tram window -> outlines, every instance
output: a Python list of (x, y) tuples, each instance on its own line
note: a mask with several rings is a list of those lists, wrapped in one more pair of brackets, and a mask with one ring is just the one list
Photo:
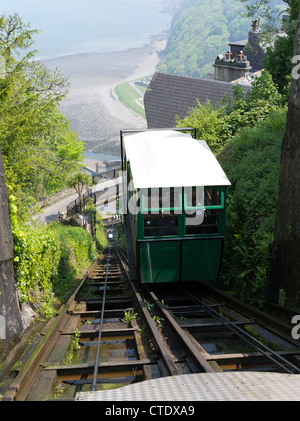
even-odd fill
[(197, 187), (184, 187), (184, 191), (186, 198), (186, 204), (188, 207), (205, 206), (221, 206), (221, 192), (219, 188), (206, 188), (204, 191), (204, 187), (199, 186)]
[(144, 214), (144, 236), (148, 237), (151, 236), (163, 236), (178, 235), (178, 213), (180, 213), (182, 208), (182, 188), (150, 188), (143, 192), (143, 207), (142, 211)]
[(221, 205), (221, 193), (220, 189), (212, 188), (208, 189), (205, 189), (205, 206), (217, 206)]
[(192, 208), (198, 206), (204, 206), (204, 189), (203, 185), (198, 187), (186, 187), (184, 188), (184, 192), (186, 200), (186, 207)]
[(221, 192), (219, 188), (206, 188), (204, 191), (204, 187), (192, 187), (185, 189), (185, 195), (186, 199), (185, 204), (185, 235), (206, 234), (213, 234), (218, 233), (219, 219), (219, 209), (209, 209), (210, 206), (220, 206), (222, 202), (221, 196)]
[(143, 196), (143, 200), (144, 206), (146, 210), (150, 211), (150, 213), (154, 213), (158, 214), (161, 209), (164, 209), (165, 211), (170, 210), (176, 208), (177, 210), (181, 209), (181, 196), (182, 188), (150, 188), (142, 191)]
[(174, 210), (167, 213), (161, 211), (157, 214), (144, 214), (144, 236), (161, 236), (178, 235), (178, 215), (174, 214)]
[(198, 219), (196, 214), (197, 210), (192, 214), (186, 215), (185, 232), (186, 235), (199, 234), (214, 234), (218, 233), (219, 219), (219, 210), (212, 209), (208, 209), (204, 211), (204, 216), (201, 224), (197, 224)]

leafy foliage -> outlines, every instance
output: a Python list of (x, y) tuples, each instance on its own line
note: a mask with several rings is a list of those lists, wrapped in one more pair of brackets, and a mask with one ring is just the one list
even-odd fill
[(34, 226), (19, 224), (14, 228), (13, 233), (15, 248), (15, 270), (20, 301), (32, 302), (40, 313), (46, 317), (52, 316), (57, 304), (65, 301), (71, 293), (77, 279), (81, 277), (84, 271), (88, 269), (95, 258), (97, 254), (94, 245), (93, 239), (88, 232), (80, 228), (64, 226), (57, 224), (46, 225), (40, 224)]
[(224, 107), (220, 107), (212, 105), (208, 100), (204, 106), (197, 99), (198, 106), (194, 108), (190, 108), (188, 114), (185, 118), (181, 120), (178, 117), (176, 123), (178, 127), (191, 127), (196, 128), (196, 136), (198, 139), (202, 139), (206, 141), (210, 147), (214, 151), (218, 150), (222, 141), (222, 126), (221, 122), (224, 121)]
[(30, 224), (20, 218), (12, 188), (8, 186), (12, 230), (14, 242), (14, 260), (15, 272), (20, 301), (32, 302), (39, 313), (46, 317), (52, 317), (58, 305), (66, 300), (72, 291), (76, 282), (90, 266), (100, 251), (105, 247), (107, 240), (104, 234), (103, 225), (98, 221), (97, 249), (91, 235), (80, 227), (64, 226), (56, 223), (46, 224), (31, 221)]
[(234, 88), (233, 97), (233, 101), (229, 100), (226, 107), (226, 114), (222, 124), (222, 130), (221, 130), (223, 139), (226, 139), (234, 135), (243, 127), (252, 127), (258, 122), (264, 120), (273, 110), (282, 105), (282, 96), (279, 94), (270, 74), (267, 72), (262, 72), (260, 76), (253, 79), (252, 84), (252, 88), (245, 98), (243, 96), (243, 92), (241, 86), (237, 85)]
[(187, 116), (181, 120), (177, 117), (177, 127), (196, 127), (196, 137), (206, 141), (213, 152), (218, 153), (222, 148), (228, 139), (234, 136), (244, 127), (253, 127), (257, 122), (262, 121), (274, 110), (282, 105), (282, 98), (273, 82), (270, 74), (263, 72), (260, 77), (253, 78), (252, 88), (245, 98), (241, 85), (233, 85), (233, 96), (225, 96), (220, 103), (212, 104), (208, 101), (203, 106), (198, 100), (198, 106), (194, 108), (190, 108)]
[(220, 284), (226, 288), (232, 288), (242, 298), (260, 303), (263, 299), (268, 267), (268, 248), (273, 236), (280, 161), (280, 151), (286, 123), (286, 109), (282, 104), (284, 99), (278, 92), (270, 74), (263, 72), (261, 76), (254, 80), (252, 90), (244, 97), (243, 91), (239, 85), (234, 86), (233, 97), (225, 97), (221, 103), (212, 105), (208, 102), (203, 105), (199, 104), (196, 108), (190, 109), (188, 115), (182, 121), (178, 120), (178, 125), (196, 127), (197, 138), (205, 139), (213, 152), (218, 155), (218, 159), (232, 185), (228, 188), (227, 213), (223, 273)]
[[(65, 300), (74, 287), (77, 278), (81, 276), (83, 271), (89, 268), (97, 253), (93, 239), (88, 232), (80, 228), (63, 226), (57, 224), (45, 225), (33, 221), (29, 212), (29, 204), (33, 203), (39, 198), (66, 187), (69, 174), (76, 172), (80, 166), (84, 145), (77, 140), (68, 123), (58, 110), (59, 102), (67, 93), (68, 83), (57, 71), (51, 72), (43, 65), (32, 60), (36, 52), (29, 50), (38, 31), (30, 30), (29, 26), (24, 24), (18, 15), (0, 17), (0, 56), (5, 60), (5, 77), (0, 79), (0, 145), (2, 150), (6, 182), (9, 190), (10, 215), (14, 242), (14, 260), (16, 281), (20, 300), (33, 303), (38, 312), (46, 317), (50, 317), (55, 313), (57, 305)], [(99, 249), (104, 247), (106, 239), (101, 233), (97, 242)]]
[(293, 36), (288, 37), (279, 37), (275, 42), (273, 47), (268, 47), (266, 51), (268, 56), (264, 60), (264, 65), (267, 70), (271, 73), (274, 81), (278, 86), (279, 91), (287, 98), (291, 77), (291, 61), (293, 53), (294, 44), (294, 40)]
[(204, 77), (209, 72), (213, 71), (212, 65), (217, 55), (228, 50), (228, 41), (235, 41), (247, 38), (247, 33), (250, 28), (249, 20), (241, 17), (239, 11), (241, 10), (241, 6), (238, 1), (220, 0), (184, 0), (174, 17), (172, 21), (171, 31), (166, 49), (166, 54), (160, 62), (158, 67), (160, 71), (175, 74), (181, 74), (198, 77)]
[(240, 297), (260, 304), (263, 300), (269, 261), (268, 260), (268, 248), (273, 237), (279, 172), (280, 166), (280, 150), (286, 122), (286, 109), (273, 111), (264, 121), (251, 128), (245, 128), (236, 136), (229, 140), (218, 157), (219, 161), (231, 182), (227, 203), (227, 214), (223, 273), (222, 282), (223, 286), (233, 288)]
[(51, 72), (42, 64), (33, 60), (36, 51), (27, 52), (34, 42), (34, 36), (38, 31), (29, 29), (29, 26), (24, 24), (18, 15), (6, 16), (0, 16), (0, 56), (4, 59), (6, 76), (0, 79), (0, 143), (4, 162), (6, 179), (9, 184), (16, 186), (16, 195), (19, 200), (19, 206), (24, 205), (24, 208), (38, 199), (66, 186), (66, 175), (77, 168), (82, 156), (84, 144), (77, 140), (68, 123), (58, 110), (59, 101), (67, 94), (68, 84), (66, 79), (60, 75), (58, 71)]

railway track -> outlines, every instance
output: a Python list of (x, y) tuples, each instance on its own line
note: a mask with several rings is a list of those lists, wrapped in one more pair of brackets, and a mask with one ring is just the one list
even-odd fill
[[(142, 380), (165, 376), (181, 374), (182, 370), (180, 363), (182, 359), (178, 359), (161, 335), (159, 320), (151, 315), (149, 306), (145, 301), (137, 285), (130, 281), (125, 259), (121, 251), (110, 245), (94, 264), (86, 278), (82, 280), (75, 292), (58, 315), (48, 323), (40, 333), (40, 340), (30, 356), (4, 394), (2, 400), (9, 401), (36, 401), (56, 399), (73, 399), (77, 391), (87, 391), (118, 387)], [(209, 364), (194, 351), (195, 362), (190, 361), (188, 372), (212, 370)]]
[(165, 287), (159, 287), (156, 292), (149, 292), (157, 302), (163, 302), (168, 304), (160, 307), (168, 319), (172, 315), (178, 322), (179, 326), (190, 334), (200, 347), (203, 358), (213, 366), (215, 371), (230, 371), (241, 370), (270, 371), (293, 374), (300, 374), (300, 350), (299, 341), (293, 340), (291, 334), (291, 327), (280, 322), (255, 309), (204, 285), (194, 284), (186, 285), (182, 287), (172, 287), (172, 292), (167, 291)]
[[(34, 350), (3, 396), (3, 400), (34, 401), (58, 399), (73, 400), (77, 392), (99, 390), (119, 387), (140, 381), (160, 377), (201, 372), (215, 372), (231, 370), (259, 370), (300, 373), (299, 364), (300, 349), (298, 344), (290, 339), (283, 327), (263, 317), (246, 309), (240, 304), (228, 302), (227, 297), (214, 294), (205, 287), (199, 288), (199, 284), (169, 285), (145, 287), (130, 280), (125, 252), (118, 246), (111, 244), (99, 257), (60, 313), (46, 325), (40, 333), (40, 338)], [(260, 342), (262, 337), (268, 337), (268, 344)]]

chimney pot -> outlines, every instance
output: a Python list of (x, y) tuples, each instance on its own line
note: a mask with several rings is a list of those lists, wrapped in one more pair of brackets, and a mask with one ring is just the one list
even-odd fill
[(237, 57), (238, 61), (242, 61), (244, 56), (243, 53), (243, 51), (239, 51), (239, 52), (236, 57)]
[(232, 56), (231, 50), (228, 50), (226, 53), (226, 59), (229, 60), (231, 59), (231, 54)]

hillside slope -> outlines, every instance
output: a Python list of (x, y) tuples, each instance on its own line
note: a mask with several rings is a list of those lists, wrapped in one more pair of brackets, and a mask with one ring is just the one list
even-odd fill
[(242, 5), (241, 2), (234, 0), (185, 0), (173, 17), (171, 30), (164, 56), (158, 66), (159, 71), (175, 74), (185, 75), (197, 77), (204, 77), (209, 72), (214, 71), (212, 66), (217, 55), (226, 52), (228, 48), (228, 41), (236, 41), (248, 38), (248, 32), (251, 28), (251, 21), (247, 18), (241, 18)]

